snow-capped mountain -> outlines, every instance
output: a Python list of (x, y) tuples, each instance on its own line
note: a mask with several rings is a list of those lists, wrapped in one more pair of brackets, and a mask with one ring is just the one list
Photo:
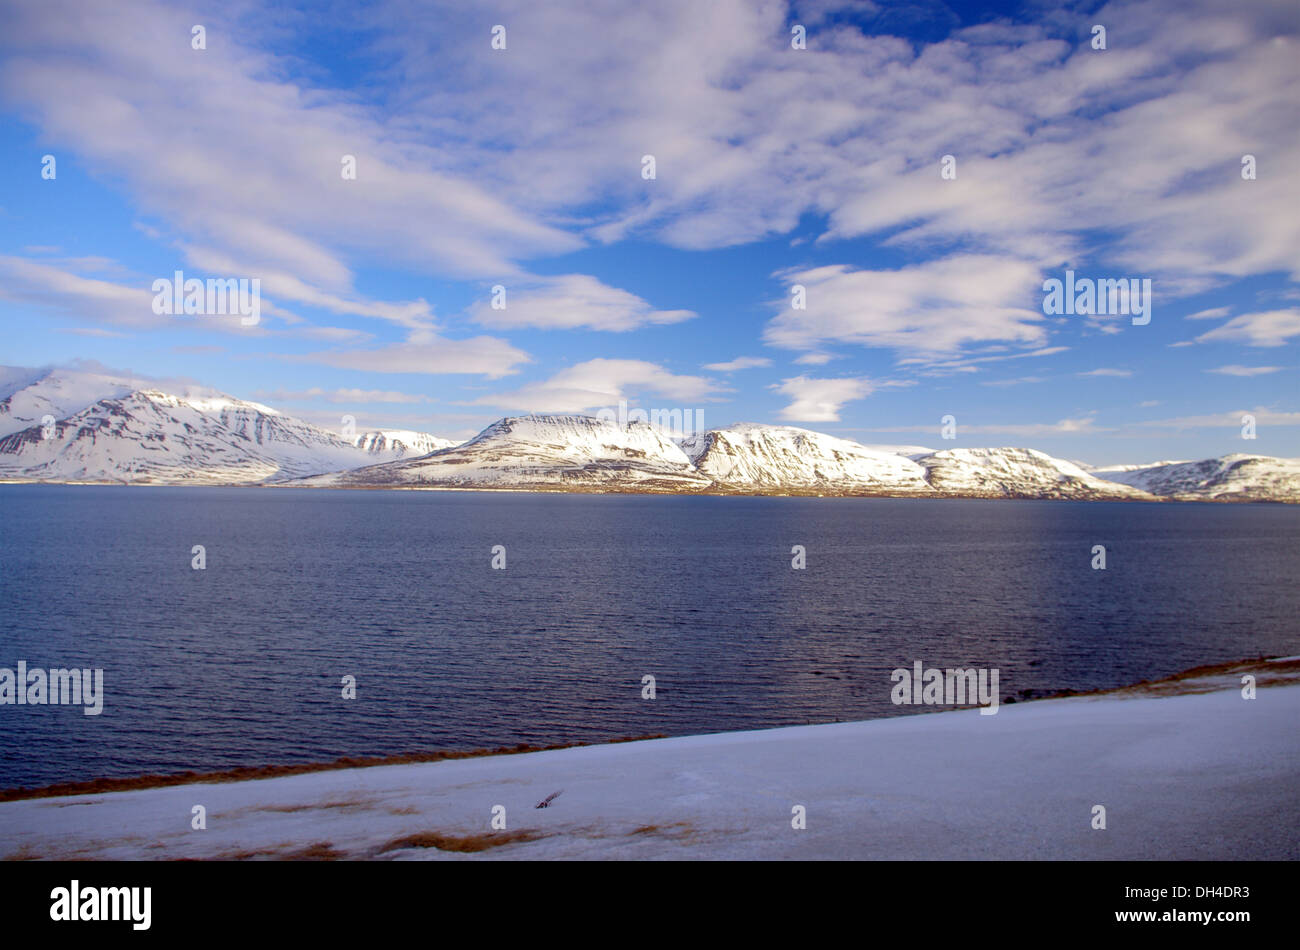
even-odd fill
[(1300, 502), (1300, 459), (1286, 459), (1238, 453), (1197, 461), (1160, 462), (1142, 466), (1119, 466), (1093, 471), (1097, 477), (1129, 485), (1160, 496), (1184, 500), (1250, 501), (1263, 500)]
[[(183, 386), (174, 394), (126, 378), (63, 370), (42, 372), (7, 370), (0, 378), (0, 417), (11, 431), (0, 439), (0, 478), (15, 480), (173, 484), (241, 484), (283, 480), (401, 458), (428, 445), (441, 447), (449, 442), (417, 433), (365, 433), (350, 439), (264, 406), (199, 386)], [(92, 400), (74, 412), (68, 408), (85, 399)]]
[(304, 484), (331, 486), (485, 487), (583, 490), (624, 489), (647, 491), (695, 490), (708, 487), (710, 480), (696, 471), (687, 455), (665, 433), (643, 421), (626, 425), (582, 415), (535, 415), (501, 419), (464, 444), (424, 456), (309, 479)]
[(927, 481), (939, 493), (984, 497), (1117, 498), (1150, 498), (1146, 492), (1125, 484), (1107, 481), (1086, 471), (1075, 464), (1031, 449), (1011, 448), (968, 449), (960, 448), (940, 451), (918, 458), (917, 462), (925, 468)]
[(851, 441), (795, 427), (741, 423), (722, 429), (715, 429), (684, 439), (681, 446), (701, 473), (723, 488), (775, 490), (817, 490), (834, 493), (931, 493), (924, 467), (900, 454), (873, 450)]
[(34, 426), (40, 426), (46, 416), (62, 419), (104, 398), (116, 398), (150, 385), (149, 381), (129, 377), (76, 370), (44, 370), (15, 367), (0, 367), (0, 437)]
[(164, 484), (291, 484), (330, 487), (515, 488), (525, 490), (806, 494), (1300, 502), (1300, 460), (1236, 454), (1214, 459), (1093, 468), (1024, 448), (966, 448), (935, 451), (919, 446), (871, 446), (796, 427), (740, 423), (674, 441), (668, 433), (642, 421), (624, 425), (584, 415), (554, 414), (503, 418), (463, 444), (406, 429), (339, 434), (259, 404), (186, 382), (162, 383), (84, 370), (34, 370), (0, 366), (0, 480)]

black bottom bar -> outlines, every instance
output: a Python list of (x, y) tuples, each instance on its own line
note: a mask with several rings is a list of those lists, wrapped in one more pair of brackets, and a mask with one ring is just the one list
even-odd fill
[[(552, 863), (455, 861), (432, 862), (284, 863), (12, 862), (0, 865), (0, 905), (6, 938), (25, 933), (119, 934), (126, 937), (248, 935), (262, 939), (373, 935), (397, 928), (438, 941), (467, 927), (477, 937), (513, 932), (535, 938), (547, 933), (667, 936), (697, 929), (743, 931), (788, 925), (810, 934), (847, 924), (864, 936), (988, 938), (1133, 935), (1137, 939), (1198, 933), (1219, 941), (1274, 931), (1291, 920), (1294, 865), (1283, 863), (948, 863)], [(51, 912), (69, 917), (75, 880), (80, 915), (118, 904), (118, 920), (53, 920)], [(137, 930), (130, 917), (143, 918), (143, 891), (102, 893), (101, 888), (150, 888), (148, 929)]]

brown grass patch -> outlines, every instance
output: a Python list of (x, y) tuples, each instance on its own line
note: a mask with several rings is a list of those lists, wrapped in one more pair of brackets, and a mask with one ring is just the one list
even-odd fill
[(652, 835), (661, 837), (678, 838), (690, 835), (694, 830), (689, 822), (676, 822), (667, 825), (653, 824), (640, 826), (629, 832), (627, 836)]
[(251, 811), (258, 811), (280, 813), (293, 813), (312, 810), (333, 809), (364, 809), (374, 804), (374, 799), (350, 799), (341, 801), (313, 802), (289, 805), (273, 805), (254, 807)]
[(7, 855), (1, 860), (6, 861), (32, 861), (41, 860), (41, 855), (33, 850), (30, 845), (23, 845), (18, 850)]
[(432, 832), (423, 832), (405, 836), (391, 840), (380, 849), (379, 854), (409, 848), (432, 848), (444, 851), (464, 853), (474, 853), (509, 844), (540, 839), (549, 835), (534, 831), (522, 830), (520, 831), (499, 833), (495, 832), (459, 836)]
[(321, 841), (293, 850), (285, 850), (293, 847), (293, 843), (286, 843), (277, 847), (221, 853), (211, 859), (196, 859), (199, 860), (217, 860), (240, 861), (264, 859), (281, 860), (336, 860), (346, 857), (345, 853), (335, 849), (331, 842)]

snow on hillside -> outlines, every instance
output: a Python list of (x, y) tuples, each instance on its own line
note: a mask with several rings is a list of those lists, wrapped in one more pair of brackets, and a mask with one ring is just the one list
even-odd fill
[[(252, 781), (198, 784), (0, 803), (0, 858), (121, 860), (328, 858), (412, 860), (553, 859), (708, 859), (1219, 860), (1300, 859), (1300, 746), (1295, 739), (1300, 693), (1291, 662), (1291, 679), (1258, 671), (1260, 688), (1254, 700), (1243, 699), (1236, 676), (1164, 693), (1140, 692), (1008, 704), (989, 717), (969, 709), (864, 721), (642, 741), (530, 753), (317, 772)], [(192, 808), (206, 807), (206, 829), (191, 830)], [(1096, 804), (1106, 807), (1108, 829), (1091, 828)], [(506, 830), (489, 827), (495, 806), (504, 807)], [(806, 828), (792, 828), (794, 806), (805, 808)]]
[(1164, 462), (1143, 466), (1118, 466), (1094, 471), (1095, 476), (1135, 487), (1158, 495), (1187, 500), (1272, 500), (1300, 502), (1300, 459), (1285, 459), (1239, 453), (1218, 458), (1184, 462)]
[(305, 484), (321, 486), (366, 485), (428, 487), (511, 487), (592, 489), (620, 487), (654, 491), (704, 488), (710, 482), (696, 472), (684, 452), (662, 431), (642, 421), (622, 426), (615, 422), (582, 415), (542, 414), (501, 419), (467, 442), (417, 459), (399, 461), (310, 479)]
[(40, 370), (17, 367), (1, 367), (0, 372), (0, 437), (42, 424), (44, 416), (51, 415), (58, 421), (102, 399), (120, 397), (149, 384), (143, 380), (122, 376), (75, 370)]
[(862, 443), (862, 447), (874, 452), (899, 455), (914, 459), (919, 456), (931, 454), (937, 450), (929, 447), (913, 445)]
[[(140, 384), (139, 380), (57, 369), (49, 372), (7, 373), (0, 381), (11, 391), (0, 404), (0, 415), (13, 430), (0, 438), (0, 479), (157, 484), (246, 484), (285, 479), (367, 465), (377, 459), (390, 460), (450, 443), (418, 433), (386, 433), (362, 446), (365, 435), (354, 441), (261, 405), (198, 386), (178, 386), (176, 394)], [(46, 430), (41, 420), (48, 415), (56, 421)], [(85, 398), (92, 401), (69, 411)]]
[(460, 444), (454, 440), (441, 438), (425, 433), (407, 430), (376, 430), (359, 434), (352, 440), (352, 444), (373, 456), (385, 456), (404, 458), (424, 455)]
[[(796, 427), (745, 423), (688, 436), (674, 443), (667, 433), (642, 422), (621, 429), (617, 423), (579, 415), (541, 415), (500, 420), (466, 443), (422, 457), (314, 477), (302, 484), (327, 487), (417, 487), (640, 491), (712, 491), (716, 492), (921, 495), (1079, 499), (1157, 499), (1168, 494), (1159, 483), (1140, 483), (1115, 468), (1093, 472), (1079, 464), (1025, 448), (952, 449), (908, 456)], [(1253, 470), (1250, 491), (1221, 491), (1220, 499), (1250, 500), (1272, 491), (1280, 500), (1296, 500), (1292, 461), (1262, 460), (1262, 470)]]
[[(547, 414), (501, 419), (464, 444), (409, 430), (376, 430), (345, 436), (281, 413), (273, 408), (190, 383), (155, 384), (131, 377), (80, 370), (0, 367), (0, 480), (182, 484), (245, 484), (290, 482), (326, 487), (422, 487), (597, 491), (676, 491), (1104, 499), (1155, 499), (1300, 502), (1300, 460), (1238, 454), (1216, 459), (1093, 468), (1025, 448), (970, 448), (933, 451), (918, 445), (868, 445), (796, 427), (743, 423), (679, 439), (644, 421), (627, 425), (583, 415)], [(42, 421), (50, 416), (56, 424), (43, 432)]]
[(741, 423), (722, 429), (713, 429), (684, 441), (683, 447), (692, 458), (699, 472), (724, 487), (778, 489), (814, 489), (830, 491), (929, 493), (923, 467), (898, 454), (875, 451), (851, 441), (795, 427)]
[(918, 458), (917, 462), (927, 470), (928, 481), (937, 491), (968, 495), (1002, 497), (1108, 498), (1149, 498), (1146, 493), (1127, 485), (1106, 481), (1072, 463), (1031, 449), (1016, 448), (960, 449), (940, 451)]
[[(266, 417), (258, 422), (251, 411), (235, 413), (247, 434), (230, 430), (219, 418), (206, 413), (184, 399), (156, 391), (144, 390), (101, 401), (56, 423), (52, 437), (45, 439), (39, 426), (0, 438), (0, 474), (41, 479), (76, 481), (126, 481), (157, 484), (180, 483), (217, 484), (258, 482), (281, 474), (286, 469), (295, 474), (304, 473), (304, 463), (309, 467), (311, 454), (307, 447), (287, 440), (278, 417)], [(341, 460), (335, 455), (325, 463), (332, 466)]]
[(1086, 471), (1100, 477), (1109, 477), (1116, 474), (1171, 465), (1185, 464), (1187, 460), (1163, 460), (1147, 463), (1116, 465), (1106, 465), (1100, 466), (1074, 462)]

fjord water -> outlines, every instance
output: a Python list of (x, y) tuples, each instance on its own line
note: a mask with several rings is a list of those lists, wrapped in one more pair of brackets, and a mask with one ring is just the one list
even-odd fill
[[(0, 485), (0, 666), (104, 668), (104, 712), (92, 718), (74, 707), (0, 705), (0, 787), (192, 769), (328, 760), (341, 756), (719, 731), (916, 713), (890, 703), (890, 670), (914, 664), (999, 668), (1003, 696), (1027, 689), (1114, 687), (1208, 663), (1266, 654), (1300, 654), (1300, 510), (1299, 506), (1097, 502), (701, 497)], [(806, 547), (807, 569), (791, 569), (792, 545)], [(1096, 544), (1107, 548), (1107, 570), (1090, 568)], [(494, 545), (506, 546), (506, 570), (491, 569)], [(206, 570), (191, 569), (193, 545), (206, 548)], [(356, 700), (341, 698), (343, 676), (356, 676)], [(657, 698), (641, 699), (645, 674), (656, 676)]]

